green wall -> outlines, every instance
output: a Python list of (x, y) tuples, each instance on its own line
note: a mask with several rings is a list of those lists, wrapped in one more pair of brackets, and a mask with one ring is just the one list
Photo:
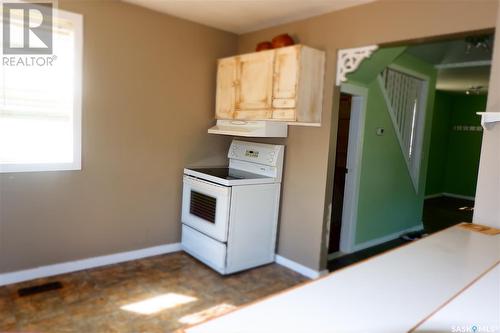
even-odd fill
[(444, 176), (446, 168), (446, 161), (447, 151), (451, 121), (451, 115), (452, 95), (440, 91), (436, 91), (433, 119), (432, 125), (431, 142), (429, 154), (428, 170), (426, 182), (426, 187), (425, 191), (426, 195), (436, 194), (444, 192)]
[[(385, 55), (388, 60), (387, 64), (394, 63), (429, 77), (429, 91), (427, 102), (423, 147), (423, 160), (421, 166), (419, 192), (416, 193), (391, 120), (380, 88), (376, 78), (358, 73), (349, 77), (349, 83), (360, 84), (368, 87), (368, 95), (363, 142), (360, 185), (358, 204), (358, 216), (356, 230), (355, 243), (359, 244), (406, 230), (421, 225), (428, 151), (431, 130), (432, 112), (434, 101), (436, 71), (432, 66), (402, 52), (405, 48), (387, 48), (378, 50), (371, 58), (365, 61), (358, 71), (369, 70), (370, 73), (374, 72), (373, 67), (377, 67), (375, 72), (380, 73), (386, 65), (379, 59)], [(385, 128), (385, 134), (377, 137), (375, 130), (379, 127)], [(394, 59), (396, 53), (400, 54)], [(371, 81), (366, 82), (365, 77)]]
[(470, 131), (456, 130), (455, 126), (480, 126), (480, 117), (476, 115), (476, 111), (485, 111), (487, 95), (469, 95), (454, 93), (448, 93), (439, 91), (436, 95), (431, 140), (430, 154), (426, 187), (426, 195), (445, 193), (474, 197), (476, 188), (482, 138), (482, 131)]

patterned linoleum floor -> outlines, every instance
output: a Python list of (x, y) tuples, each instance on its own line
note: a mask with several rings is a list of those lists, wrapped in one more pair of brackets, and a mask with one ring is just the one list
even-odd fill
[[(39, 333), (80, 332), (85, 333), (130, 332), (144, 333), (155, 332), (170, 332), (213, 316), (226, 312), (234, 307), (250, 302), (291, 287), (306, 280), (300, 275), (276, 264), (272, 264), (229, 276), (222, 277), (183, 252), (170, 254), (43, 279), (8, 286), (0, 288), (0, 332), (35, 332)], [(63, 284), (63, 288), (25, 297), (18, 297), (17, 289), (59, 280)]]

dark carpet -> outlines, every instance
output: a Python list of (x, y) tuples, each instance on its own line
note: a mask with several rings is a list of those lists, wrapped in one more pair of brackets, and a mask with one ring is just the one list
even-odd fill
[[(439, 197), (425, 200), (423, 214), (424, 233), (431, 234), (462, 222), (472, 222), (474, 201), (445, 197)], [(328, 262), (328, 271), (334, 271), (358, 262), (408, 243), (408, 241), (399, 238), (376, 246), (333, 259)]]

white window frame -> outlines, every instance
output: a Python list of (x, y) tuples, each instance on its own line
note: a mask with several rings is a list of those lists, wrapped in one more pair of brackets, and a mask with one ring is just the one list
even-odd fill
[(0, 164), (0, 173), (34, 172), (53, 171), (62, 171), (81, 170), (82, 150), (82, 76), (83, 54), (83, 15), (59, 9), (54, 8), (53, 13), (55, 21), (58, 18), (72, 22), (74, 26), (74, 34), (75, 38), (74, 43), (75, 50), (74, 69), (74, 76), (75, 80), (74, 84), (73, 105), (73, 161), (70, 163), (21, 163), (23, 164), (10, 163)]

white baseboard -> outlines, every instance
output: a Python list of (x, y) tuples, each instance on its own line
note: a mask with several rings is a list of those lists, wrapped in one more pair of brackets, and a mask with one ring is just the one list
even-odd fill
[(433, 194), (427, 195), (423, 198), (426, 199), (431, 199), (441, 197), (443, 196), (443, 193), (437, 193)]
[(346, 255), (348, 253), (344, 253), (339, 251), (338, 252), (330, 253), (327, 257), (328, 261), (333, 260), (333, 259), (341, 257)]
[(423, 198), (427, 199), (431, 199), (433, 198), (444, 197), (442, 196), (448, 197), (462, 199), (466, 200), (475, 201), (475, 197), (473, 196), (468, 196), (451, 193), (443, 192), (444, 193), (439, 193), (428, 195)]
[(152, 256), (181, 251), (181, 243), (173, 243), (131, 251), (96, 257), (44, 266), (25, 270), (0, 274), (0, 286), (26, 281), (41, 278), (73, 272), (113, 264), (139, 259)]
[(423, 224), (421, 224), (407, 229), (396, 232), (386, 236), (375, 239), (362, 243), (354, 245), (353, 250), (353, 252), (355, 252), (371, 247), (399, 238), (402, 235), (409, 232), (418, 231), (423, 229)]
[(475, 201), (475, 197), (471, 196), (459, 195), (460, 194), (446, 193), (446, 192), (442, 195), (445, 196), (455, 198), (468, 200), (473, 201)]
[(328, 270), (318, 271), (314, 270), (298, 263), (286, 258), (276, 254), (275, 258), (275, 262), (278, 264), (288, 268), (299, 273), (300, 274), (305, 276), (311, 279), (315, 279), (324, 275), (328, 274)]

